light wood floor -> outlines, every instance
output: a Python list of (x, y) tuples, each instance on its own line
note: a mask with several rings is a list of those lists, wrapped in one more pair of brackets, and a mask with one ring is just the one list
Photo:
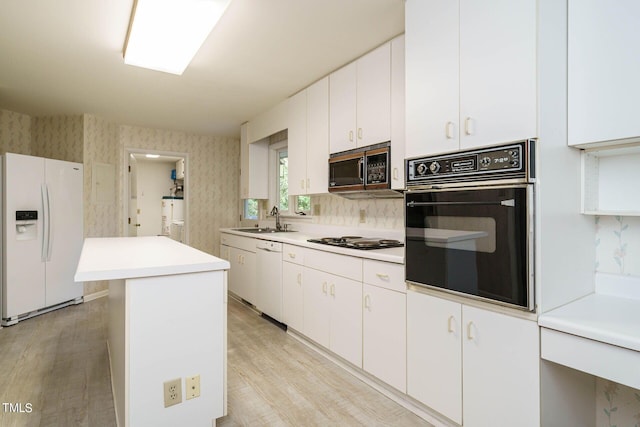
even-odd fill
[[(390, 400), (306, 346), (291, 337), (244, 305), (230, 298), (228, 325), (228, 416), (218, 421), (218, 426), (385, 426), (430, 426), (425, 421)], [(32, 413), (6, 413), (0, 405), (0, 426), (90, 426), (107, 427), (115, 425), (106, 342), (106, 320), (107, 298), (97, 300), (49, 313), (0, 330), (0, 402), (32, 403)]]

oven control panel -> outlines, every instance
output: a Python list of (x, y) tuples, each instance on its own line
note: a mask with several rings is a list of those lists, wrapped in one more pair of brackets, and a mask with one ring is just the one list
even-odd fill
[(527, 174), (529, 151), (533, 149), (533, 140), (529, 140), (501, 146), (421, 158), (408, 159), (406, 162), (407, 186), (441, 182), (464, 181), (487, 179), (526, 178)]

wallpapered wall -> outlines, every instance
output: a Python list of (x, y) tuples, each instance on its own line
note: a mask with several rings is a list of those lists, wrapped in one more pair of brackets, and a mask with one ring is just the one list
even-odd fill
[[(595, 246), (596, 250), (596, 261), (595, 270), (600, 272), (627, 275), (640, 276), (640, 217), (602, 216), (595, 218), (596, 226)], [(599, 378), (596, 383), (596, 426), (640, 427), (640, 391)]]
[(32, 131), (31, 154), (36, 156), (80, 163), (83, 163), (84, 132), (83, 126), (84, 122), (84, 115), (73, 115), (70, 116), (36, 117), (32, 118)]
[(124, 162), (125, 148), (149, 149), (187, 154), (187, 181), (185, 185), (188, 189), (187, 201), (188, 209), (187, 225), (189, 232), (189, 245), (212, 254), (218, 254), (220, 237), (217, 229), (235, 226), (238, 222), (240, 150), (239, 139), (197, 135), (181, 132), (142, 128), (129, 126), (121, 126), (119, 132), (119, 157), (118, 161), (119, 171), (119, 209), (121, 221), (119, 221), (119, 235), (123, 234), (126, 191), (123, 166)]
[(31, 153), (31, 124), (32, 120), (30, 116), (5, 110), (0, 110), (0, 155), (8, 152), (12, 153), (30, 155)]
[[(187, 220), (191, 245), (208, 253), (219, 254), (219, 228), (236, 226), (239, 201), (239, 139), (204, 136), (176, 132), (117, 125), (101, 118), (90, 115), (44, 117), (32, 118), (26, 115), (0, 109), (0, 153), (9, 152), (34, 155), (84, 163), (84, 232), (86, 237), (108, 237), (124, 235), (125, 207), (124, 154), (126, 148), (135, 148), (186, 153), (188, 157), (189, 213)], [(96, 163), (112, 165), (116, 171), (113, 185), (116, 190), (111, 201), (97, 203), (92, 194), (92, 175)], [(86, 282), (83, 290), (86, 295), (107, 289), (107, 282)]]

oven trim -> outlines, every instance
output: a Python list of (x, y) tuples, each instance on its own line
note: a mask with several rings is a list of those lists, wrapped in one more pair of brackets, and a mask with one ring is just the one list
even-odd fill
[[(414, 187), (407, 190), (404, 198), (405, 220), (406, 225), (407, 195), (421, 193), (452, 191), (484, 190), (488, 189), (511, 188), (525, 188), (527, 201), (526, 224), (527, 253), (526, 270), (528, 303), (526, 307), (501, 301), (444, 288), (435, 285), (415, 282), (407, 279), (406, 262), (405, 254), (405, 282), (412, 285), (431, 289), (441, 292), (505, 307), (514, 308), (522, 311), (537, 312), (535, 285), (535, 197), (536, 187), (534, 183), (525, 183), (521, 180), (502, 180), (500, 181), (460, 183)], [(408, 249), (405, 241), (405, 251)]]

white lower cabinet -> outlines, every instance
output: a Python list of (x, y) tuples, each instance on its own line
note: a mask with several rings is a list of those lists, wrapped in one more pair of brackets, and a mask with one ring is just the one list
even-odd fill
[(257, 262), (255, 253), (242, 249), (230, 247), (229, 251), (230, 273), (228, 281), (229, 286), (229, 290), (244, 300), (249, 302), (255, 304), (257, 296), (257, 279), (256, 274)]
[(362, 286), (361, 282), (305, 267), (303, 273), (304, 277), (303, 288), (303, 304), (304, 308), (303, 323), (303, 333), (312, 340), (325, 347), (356, 366), (362, 367)]
[(539, 343), (539, 330), (536, 322), (472, 307), (416, 292), (407, 292), (407, 368), (408, 376), (407, 393), (411, 396), (459, 424), (466, 426), (540, 426)]
[(282, 262), (283, 296), (283, 322), (289, 327), (299, 332), (303, 332), (303, 306), (303, 266), (292, 262)]
[(406, 294), (365, 283), (363, 287), (363, 369), (388, 384), (403, 392), (406, 392)]

